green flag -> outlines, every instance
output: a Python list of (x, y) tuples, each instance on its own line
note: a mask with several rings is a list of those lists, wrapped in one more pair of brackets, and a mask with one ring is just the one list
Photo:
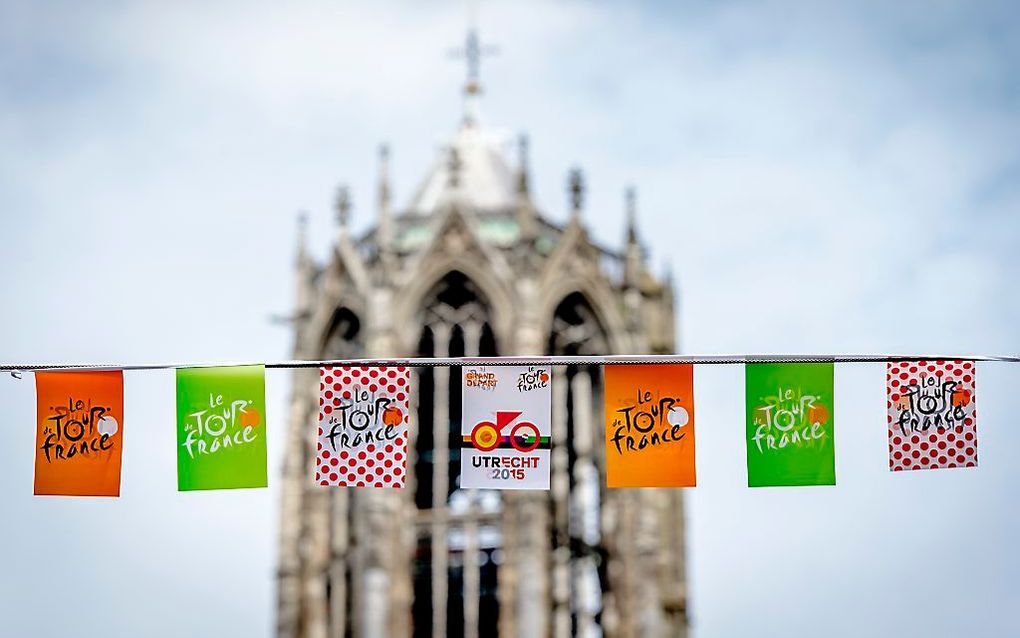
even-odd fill
[(746, 443), (749, 487), (772, 486), (835, 485), (834, 440), (834, 389), (832, 363), (786, 363), (782, 364), (749, 364), (745, 367), (746, 383)]
[(178, 485), (180, 491), (258, 487), (267, 487), (267, 464), (264, 365), (251, 366), (177, 369), (176, 373), (177, 399)]

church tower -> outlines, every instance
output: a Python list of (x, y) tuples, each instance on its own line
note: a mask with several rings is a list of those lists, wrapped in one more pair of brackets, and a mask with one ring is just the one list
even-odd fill
[[(278, 586), (277, 633), (281, 638), (568, 637), (674, 637), (687, 635), (682, 491), (660, 489), (606, 490), (601, 374), (598, 366), (554, 366), (551, 490), (511, 492), (463, 489), (459, 486), (461, 395), (459, 367), (416, 368), (406, 490), (325, 488), (313, 483), (318, 399), (317, 369), (295, 371), (284, 464)], [(631, 188), (624, 197), (625, 238), (619, 250), (601, 246), (591, 239), (584, 224), (585, 183), (579, 168), (568, 174), (566, 223), (554, 222), (539, 210), (531, 197), (527, 139), (519, 139), (514, 164), (507, 161), (503, 142), (482, 124), (478, 111), (480, 44), (472, 29), (464, 51), (468, 63), (464, 118), (406, 206), (394, 209), (388, 172), (389, 148), (380, 148), (375, 225), (360, 237), (349, 233), (350, 199), (345, 187), (337, 191), (335, 247), (326, 263), (316, 264), (305, 251), (302, 223), (296, 261), (295, 358), (308, 360), (368, 357), (633, 354), (674, 352), (673, 289), (649, 273), (638, 233), (636, 196)]]

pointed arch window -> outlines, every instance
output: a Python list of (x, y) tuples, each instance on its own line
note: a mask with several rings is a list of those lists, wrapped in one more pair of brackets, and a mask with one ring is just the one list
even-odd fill
[[(413, 571), (414, 585), (413, 619), (415, 636), (450, 635), (497, 635), (499, 605), (496, 596), (497, 567), (502, 560), (502, 532), (499, 525), (502, 502), (499, 492), (460, 489), (461, 399), (460, 367), (420, 368), (418, 378), (419, 385), (418, 426), (414, 460), (415, 501), (419, 514), (416, 530), (417, 541)], [(421, 329), (417, 355), (427, 357), (496, 356), (500, 353), (492, 326), (491, 307), (484, 293), (465, 274), (454, 270), (441, 279), (426, 296), (419, 314)], [(473, 624), (478, 631), (465, 632), (467, 624)]]
[(349, 308), (341, 306), (335, 310), (329, 324), (322, 350), (326, 357), (331, 359), (356, 358), (364, 355), (364, 345), (361, 332), (361, 322), (357, 314)]
[[(604, 484), (600, 479), (606, 466), (601, 436), (602, 376), (598, 366), (566, 366), (554, 368), (553, 399), (553, 440), (565, 442), (565, 452), (553, 458), (553, 485), (568, 485), (566, 494), (553, 490), (551, 496), (552, 540), (554, 567), (565, 572), (570, 583), (568, 600), (553, 600), (555, 614), (569, 614), (573, 636), (601, 635), (603, 593), (609, 590), (607, 551), (601, 531), (602, 506), (607, 496)], [(586, 297), (579, 291), (565, 297), (555, 309), (546, 352), (551, 355), (599, 355), (609, 353), (609, 341), (605, 327)]]
[[(334, 310), (322, 343), (321, 356), (325, 359), (346, 359), (364, 357), (365, 347), (360, 318), (351, 308), (340, 306)], [(325, 593), (326, 605), (333, 610), (338, 608), (343, 611), (332, 618), (335, 623), (338, 617), (349, 619), (353, 617), (352, 598), (343, 594), (353, 590), (352, 571), (341, 562), (339, 569), (331, 569), (325, 581)], [(331, 514), (335, 516), (337, 512), (346, 512), (346, 516), (350, 516), (350, 510), (346, 505), (348, 496), (344, 491), (338, 490), (328, 494)], [(309, 463), (314, 463), (314, 450), (308, 447)], [(345, 528), (352, 524), (349, 519)]]

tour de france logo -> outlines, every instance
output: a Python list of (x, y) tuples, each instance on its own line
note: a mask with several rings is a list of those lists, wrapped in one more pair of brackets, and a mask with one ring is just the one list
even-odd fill
[(519, 419), (524, 412), (518, 411), (497, 411), (495, 422), (489, 421), (483, 421), (476, 424), (473, 428), (468, 438), (475, 449), (484, 452), (490, 452), (498, 448), (508, 449), (514, 449), (522, 453), (530, 453), (539, 447), (542, 441), (538, 427), (532, 422)]
[(540, 368), (528, 367), (524, 372), (520, 373), (516, 385), (518, 392), (529, 392), (546, 388), (549, 386), (550, 378), (548, 371)]

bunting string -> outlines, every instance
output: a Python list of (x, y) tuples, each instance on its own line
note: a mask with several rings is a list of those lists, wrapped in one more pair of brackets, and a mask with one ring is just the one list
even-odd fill
[(95, 363), (41, 363), (24, 364), (6, 363), (0, 364), (0, 373), (12, 373), (71, 370), (92, 371), (122, 370), (126, 371), (171, 370), (185, 368), (209, 368), (260, 365), (267, 369), (293, 369), (350, 366), (377, 368), (397, 366), (416, 368), (462, 366), (534, 366), (538, 365), (591, 366), (677, 364), (710, 365), (729, 365), (775, 363), (895, 363), (920, 360), (964, 360), (976, 362), (1020, 363), (1020, 355), (1008, 355), (882, 354), (741, 354), (719, 355), (670, 355), (531, 356), (475, 357), (425, 357), (305, 360), (285, 360), (258, 362), (199, 362), (139, 364)]
[[(748, 487), (835, 485), (835, 364), (884, 364), (886, 423), (876, 422), (888, 440), (889, 471), (978, 467), (976, 390), (977, 362), (1020, 362), (1016, 355), (791, 354), (669, 355), (644, 355), (378, 358), (222, 363), (91, 364), (87, 363), (0, 364), (0, 373), (34, 372), (37, 398), (35, 495), (119, 496), (125, 412), (124, 371), (175, 370), (178, 489), (184, 491), (266, 487), (268, 483), (265, 369), (315, 369), (319, 377), (317, 423), (307, 423), (317, 449), (308, 477), (322, 487), (403, 488), (407, 480), (416, 381), (410, 369), (435, 369), (426, 393), (459, 385), (461, 404), (459, 433), (450, 440), (461, 461), (460, 488), (549, 490), (553, 447), (576, 442), (589, 447), (601, 438), (607, 487), (696, 487), (695, 366), (744, 365), (745, 437)], [(552, 427), (569, 393), (579, 427), (573, 434)], [(602, 400), (603, 435), (596, 435), (594, 402)], [(582, 372), (571, 377), (556, 367), (574, 366)], [(432, 416), (444, 425), (448, 406)], [(593, 391), (600, 377), (602, 391)]]

